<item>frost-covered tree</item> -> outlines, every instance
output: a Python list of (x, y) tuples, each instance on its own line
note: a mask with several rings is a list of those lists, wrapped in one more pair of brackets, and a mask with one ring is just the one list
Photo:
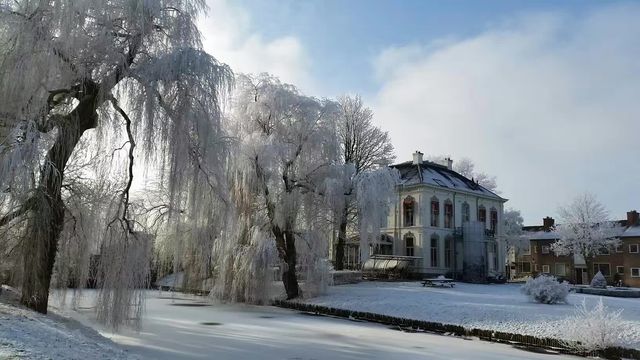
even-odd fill
[(603, 274), (599, 271), (594, 275), (594, 276), (590, 283), (590, 286), (596, 288), (605, 288), (607, 287), (607, 283), (606, 279)]
[(559, 282), (554, 276), (539, 276), (535, 278), (529, 278), (521, 288), (521, 292), (529, 297), (533, 300), (540, 303), (549, 304), (566, 303), (566, 299), (569, 293), (570, 287), (569, 283), (565, 281)]
[(562, 328), (564, 337), (570, 339), (566, 343), (567, 346), (580, 351), (590, 351), (618, 346), (625, 346), (631, 344), (638, 339), (634, 332), (634, 324), (625, 320), (622, 316), (622, 309), (616, 310), (612, 310), (604, 304), (601, 296), (593, 308), (588, 307), (585, 299), (575, 308), (574, 315), (564, 320)]
[[(357, 214), (355, 210), (356, 193), (358, 182), (364, 180), (362, 174), (388, 165), (394, 160), (393, 149), (388, 133), (373, 124), (373, 112), (364, 105), (360, 97), (344, 96), (338, 99), (339, 109), (337, 123), (340, 146), (340, 161), (349, 167), (348, 173), (345, 174), (344, 193), (344, 199), (336, 210), (338, 227), (338, 241), (335, 248), (335, 257), (334, 268), (341, 271), (344, 266), (344, 251), (347, 235), (347, 228), (350, 220), (356, 219)], [(381, 172), (376, 172), (381, 176), (387, 176)]]
[(453, 163), (453, 168), (455, 171), (468, 178), (473, 179), (480, 185), (489, 190), (493, 192), (497, 192), (497, 184), (496, 177), (488, 175), (483, 172), (477, 172), (475, 169), (475, 163), (471, 159), (467, 158), (462, 158)]
[(561, 224), (554, 228), (560, 239), (551, 245), (552, 251), (558, 255), (577, 255), (583, 257), (587, 266), (587, 273), (590, 278), (593, 274), (593, 260), (598, 253), (604, 250), (611, 251), (621, 242), (617, 237), (617, 226), (615, 222), (609, 220), (609, 214), (603, 205), (592, 194), (586, 193), (578, 196), (569, 204), (559, 209)]
[[(335, 131), (336, 104), (302, 95), (294, 86), (280, 83), (276, 78), (264, 74), (257, 77), (238, 76), (230, 126), (234, 128), (239, 140), (238, 147), (235, 151), (232, 184), (233, 191), (239, 206), (245, 208), (246, 222), (242, 242), (248, 242), (252, 239), (259, 242), (270, 241), (274, 243), (282, 268), (282, 279), (288, 299), (294, 298), (300, 295), (297, 273), (299, 265), (307, 269), (318, 267), (320, 259), (327, 256), (328, 244), (322, 235), (322, 215), (326, 208), (323, 197), (331, 189), (327, 186), (342, 175), (342, 168), (336, 166), (337, 152), (339, 148)], [(263, 244), (255, 246), (266, 248)]]
[(523, 219), (520, 211), (512, 208), (509, 208), (504, 211), (503, 218), (503, 234), (508, 251), (511, 250), (517, 252), (527, 249), (529, 246), (529, 240), (524, 236), (523, 227)]
[[(219, 92), (227, 88), (232, 78), (231, 70), (201, 50), (200, 36), (193, 20), (206, 7), (201, 0), (167, 0), (149, 1), (127, 0), (53, 0), (49, 1), (1, 0), (0, 5), (0, 174), (0, 227), (25, 224), (17, 229), (23, 264), (22, 303), (40, 312), (46, 312), (52, 271), (62, 237), (70, 236), (65, 221), (68, 205), (78, 197), (63, 188), (70, 158), (82, 138), (89, 137), (93, 146), (101, 152), (125, 152), (112, 168), (95, 174), (117, 182), (117, 196), (96, 213), (102, 217), (81, 241), (98, 238), (103, 261), (112, 261), (104, 268), (103, 291), (100, 300), (103, 318), (115, 319), (114, 325), (126, 317), (130, 307), (141, 309), (139, 298), (131, 296), (130, 288), (144, 285), (144, 271), (136, 272), (146, 263), (150, 238), (141, 235), (143, 228), (132, 215), (130, 194), (137, 154), (143, 153), (146, 164), (153, 164), (168, 185), (171, 203), (188, 206), (192, 215), (205, 222), (213, 216), (209, 194), (220, 182), (215, 170), (223, 160), (220, 126)], [(126, 139), (124, 144), (112, 145), (119, 133)]]
[[(463, 157), (453, 162), (453, 170), (466, 177), (473, 180), (485, 188), (495, 193), (499, 193), (497, 186), (497, 181), (495, 176), (491, 176), (483, 172), (476, 171), (474, 162), (469, 158)], [(435, 162), (441, 164), (445, 163), (448, 156), (439, 155), (437, 156), (429, 156), (429, 161)]]

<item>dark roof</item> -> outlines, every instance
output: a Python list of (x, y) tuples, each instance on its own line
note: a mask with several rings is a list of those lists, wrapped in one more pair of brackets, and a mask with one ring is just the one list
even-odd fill
[(505, 199), (487, 189), (473, 181), (454, 171), (447, 168), (446, 166), (424, 160), (421, 164), (415, 164), (411, 161), (392, 165), (391, 167), (397, 169), (400, 173), (400, 180), (402, 185), (414, 185), (425, 184), (459, 191), (468, 192), (502, 201), (507, 201)]

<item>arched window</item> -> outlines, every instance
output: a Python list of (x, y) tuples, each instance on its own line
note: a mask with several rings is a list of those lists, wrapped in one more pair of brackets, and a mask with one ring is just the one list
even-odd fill
[(470, 220), (470, 208), (468, 203), (466, 202), (465, 201), (462, 205), (462, 222), (469, 222)]
[(438, 249), (439, 237), (436, 233), (431, 236), (430, 243), (430, 253), (431, 267), (438, 267)]
[(491, 231), (495, 232), (497, 230), (498, 218), (498, 213), (496, 209), (494, 208), (493, 207), (490, 211), (490, 227)]
[(453, 205), (451, 201), (447, 199), (444, 203), (444, 227), (447, 228), (452, 228), (453, 226)]
[(478, 221), (486, 224), (486, 210), (484, 206), (482, 205), (480, 205), (478, 209), (478, 213), (477, 218)]
[(434, 196), (431, 200), (431, 226), (434, 227), (438, 227), (439, 225), (439, 200), (435, 197)]
[(405, 235), (405, 255), (408, 256), (414, 256), (415, 251), (414, 253), (415, 239), (412, 233)]
[(445, 238), (444, 249), (445, 247), (445, 253), (444, 266), (448, 268), (452, 267), (453, 257), (453, 239), (451, 235), (447, 235)]
[(404, 226), (414, 226), (415, 222), (414, 223), (415, 206), (416, 206), (414, 198), (412, 196), (408, 196), (404, 199), (403, 204)]

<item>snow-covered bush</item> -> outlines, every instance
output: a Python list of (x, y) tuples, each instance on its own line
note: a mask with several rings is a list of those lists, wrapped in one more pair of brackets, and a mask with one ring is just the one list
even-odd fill
[(555, 277), (551, 276), (540, 276), (536, 278), (529, 278), (523, 286), (522, 285), (521, 292), (537, 302), (548, 304), (565, 303), (570, 289), (568, 282), (564, 281), (561, 283), (557, 281)]
[(567, 342), (567, 345), (581, 351), (590, 351), (615, 346), (625, 345), (631, 339), (627, 339), (628, 333), (632, 326), (629, 322), (625, 322), (621, 316), (622, 310), (610, 310), (603, 302), (601, 297), (593, 308), (588, 308), (584, 299), (581, 304), (576, 306), (574, 315), (565, 320), (564, 326), (567, 339), (575, 342)]
[(590, 286), (596, 288), (606, 288), (607, 284), (606, 280), (603, 274), (599, 271), (598, 271), (591, 281)]

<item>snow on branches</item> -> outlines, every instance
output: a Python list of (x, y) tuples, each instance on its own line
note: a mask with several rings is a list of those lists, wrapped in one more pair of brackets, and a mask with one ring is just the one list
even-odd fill
[(566, 303), (566, 299), (569, 293), (570, 287), (569, 283), (565, 281), (559, 282), (554, 276), (543, 276), (545, 275), (534, 278), (529, 278), (521, 289), (522, 293), (528, 296), (533, 300), (540, 303), (549, 304)]

